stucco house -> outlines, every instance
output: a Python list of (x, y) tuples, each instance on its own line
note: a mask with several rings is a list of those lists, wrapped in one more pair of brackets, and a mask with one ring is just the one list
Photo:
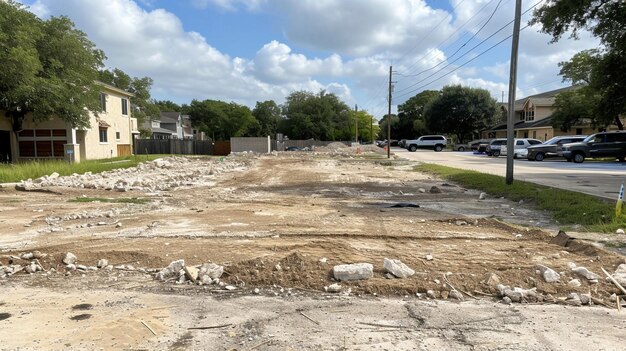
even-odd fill
[(35, 122), (30, 114), (24, 119), (21, 130), (14, 133), (10, 119), (6, 116), (5, 111), (0, 111), (0, 155), (9, 162), (33, 159), (64, 159), (74, 162), (90, 159), (98, 159), (128, 155), (132, 154), (132, 143), (135, 136), (139, 134), (137, 127), (137, 120), (132, 118), (130, 101), (131, 93), (100, 82), (101, 89), (100, 100), (102, 111), (97, 115), (90, 113), (89, 129), (75, 129), (60, 118), (55, 117), (46, 121)]
[(191, 120), (189, 115), (183, 115), (179, 112), (161, 112), (160, 116), (149, 121), (144, 122), (143, 129), (151, 131), (151, 139), (194, 139), (197, 133), (191, 126)]
[[(545, 141), (559, 135), (590, 135), (599, 131), (593, 128), (588, 124), (574, 126), (568, 131), (564, 132), (557, 128), (552, 127), (552, 114), (556, 109), (555, 103), (557, 94), (578, 88), (576, 86), (570, 86), (529, 96), (515, 101), (515, 137), (520, 138), (532, 138)], [(505, 138), (507, 133), (507, 124), (505, 120), (498, 123), (491, 128), (482, 132), (482, 138)], [(502, 104), (501, 108), (506, 112), (508, 104)]]

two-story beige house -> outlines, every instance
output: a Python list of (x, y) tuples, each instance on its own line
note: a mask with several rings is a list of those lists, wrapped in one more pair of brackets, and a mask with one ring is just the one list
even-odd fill
[[(552, 127), (552, 118), (551, 116), (556, 109), (555, 103), (557, 94), (578, 88), (575, 86), (571, 86), (564, 88), (558, 89), (526, 97), (515, 101), (515, 119), (516, 121), (514, 129), (516, 138), (532, 138), (545, 141), (559, 135), (589, 135), (598, 132), (598, 129), (594, 129), (588, 124), (574, 126), (568, 131), (564, 132), (557, 128)], [(505, 138), (507, 133), (507, 124), (505, 119), (488, 130), (482, 132), (482, 138)], [(501, 104), (505, 112), (508, 107), (508, 104)]]
[(4, 111), (0, 111), (0, 154), (3, 160), (11, 162), (33, 159), (64, 159), (74, 162), (90, 159), (98, 159), (130, 155), (132, 152), (133, 140), (139, 133), (136, 119), (132, 118), (130, 101), (131, 93), (103, 83), (98, 83), (102, 88), (100, 99), (102, 110), (97, 117), (94, 113), (90, 113), (90, 128), (86, 129), (73, 128), (58, 117), (45, 121), (35, 122), (29, 114), (22, 123), (22, 130), (13, 133), (10, 119), (5, 115)]

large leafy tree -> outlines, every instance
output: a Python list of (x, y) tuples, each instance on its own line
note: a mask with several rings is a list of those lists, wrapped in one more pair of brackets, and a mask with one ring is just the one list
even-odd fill
[(323, 91), (317, 94), (305, 91), (297, 91), (292, 93), (286, 98), (286, 102), (283, 106), (283, 114), (284, 118), (279, 125), (279, 131), (287, 135), (292, 139), (307, 139), (311, 138), (321, 140), (350, 140), (354, 129), (351, 129), (350, 108), (334, 94)]
[(228, 103), (222, 101), (210, 100), (199, 101), (194, 99), (189, 106), (189, 111), (193, 125), (198, 127), (198, 129), (204, 132), (215, 140), (227, 140), (231, 137), (247, 136), (250, 129), (257, 128), (258, 123), (249, 108), (232, 102)]
[[(602, 41), (602, 45), (599, 49), (582, 52), (575, 56), (568, 63), (563, 63), (561, 73), (566, 80), (570, 80), (574, 83), (586, 83), (586, 88), (580, 92), (570, 93), (570, 97), (561, 98), (562, 103), (575, 98), (582, 102), (582, 98), (588, 98), (583, 104), (595, 106), (594, 113), (597, 125), (607, 125), (613, 123), (623, 130), (623, 125), (619, 117), (626, 113), (626, 55), (626, 2), (621, 0), (550, 0), (536, 10), (532, 22), (541, 24), (544, 32), (553, 35), (553, 43), (559, 40), (568, 32), (572, 38), (577, 38), (580, 30), (588, 30)], [(566, 108), (559, 111), (561, 120), (567, 116), (566, 123), (571, 123), (575, 115), (566, 116)], [(564, 103), (558, 106), (567, 107)]]
[(440, 95), (429, 102), (424, 109), (424, 116), (429, 130), (434, 133), (449, 134), (455, 135), (459, 143), (475, 137), (483, 130), (492, 124), (498, 110), (496, 100), (492, 98), (487, 90), (476, 88), (465, 87), (458, 85), (453, 86), (447, 86), (443, 88)]
[(440, 91), (425, 90), (410, 98), (403, 104), (398, 105), (399, 129), (398, 139), (408, 139), (413, 138), (417, 135), (421, 135), (427, 133), (426, 123), (423, 112), (425, 107), (429, 101), (439, 96)]
[(154, 81), (148, 77), (139, 78), (135, 77), (133, 78), (120, 69), (116, 68), (112, 70), (101, 70), (99, 73), (99, 80), (103, 82), (134, 94), (130, 100), (133, 107), (133, 117), (137, 118), (140, 125), (147, 119), (160, 115), (161, 110), (158, 105), (151, 99), (150, 90)]
[(255, 136), (270, 136), (275, 137), (281, 117), (281, 108), (272, 100), (261, 102), (257, 102), (255, 107), (252, 111), (252, 114), (258, 122), (258, 129), (252, 132)]
[(102, 66), (105, 55), (66, 17), (52, 17), (47, 20), (41, 20), (14, 1), (0, 1), (0, 109), (6, 111), (15, 131), (21, 130), (23, 119), (30, 112), (34, 120), (45, 120), (56, 116), (61, 118), (74, 127), (89, 127), (89, 111), (100, 111), (98, 96), (100, 89), (96, 82), (98, 71)]

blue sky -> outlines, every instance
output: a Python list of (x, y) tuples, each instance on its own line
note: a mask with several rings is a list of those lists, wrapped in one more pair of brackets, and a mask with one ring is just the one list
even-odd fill
[[(350, 105), (357, 104), (379, 118), (386, 112), (386, 84), (389, 65), (393, 65), (395, 86), (394, 106), (425, 89), (438, 89), (449, 84), (460, 84), (487, 89), (497, 100), (508, 87), (510, 39), (477, 58), (479, 54), (511, 34), (514, 0), (183, 0), (24, 0), (33, 12), (42, 17), (67, 15), (108, 55), (106, 64), (138, 77), (148, 76), (154, 79), (152, 94), (156, 98), (186, 103), (194, 99), (216, 99), (241, 103), (253, 107), (256, 101), (273, 99), (282, 104), (286, 95), (295, 90), (318, 91), (322, 89), (335, 93)], [(578, 51), (597, 46), (597, 41), (584, 32), (580, 40), (563, 39), (555, 45), (537, 26), (526, 28), (521, 34), (517, 93), (519, 97), (564, 86), (558, 74), (558, 62), (567, 60)], [(535, 5), (537, 1), (524, 1), (524, 11)], [(530, 17), (531, 10), (521, 22), (524, 27)]]

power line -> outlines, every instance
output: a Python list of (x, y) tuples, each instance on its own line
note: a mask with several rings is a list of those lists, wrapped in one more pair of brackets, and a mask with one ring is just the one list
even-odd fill
[[(453, 57), (480, 33), (491, 20), (499, 8), (499, 7), (503, 0), (500, 0), (494, 9), (491, 14), (479, 29), (453, 53), (446, 59), (450, 59)], [(421, 74), (436, 68), (440, 65), (446, 61), (442, 61), (433, 66), (427, 69), (421, 71), (415, 74), (398, 74), (402, 76), (409, 77), (417, 76)]]
[[(436, 47), (438, 47), (442, 45), (455, 35), (477, 16), (482, 13), (482, 11), (491, 4), (495, 0), (491, 0), (479, 9), (476, 13), (460, 26), (451, 34), (445, 39), (439, 43)], [(411, 65), (405, 68), (406, 72), (410, 72), (403, 75), (409, 75), (412, 68), (416, 65), (422, 60), (428, 56), (431, 56), (434, 51), (435, 53), (435, 48), (432, 48), (429, 50), (412, 63)], [(431, 31), (423, 38), (425, 38), (433, 32)], [(457, 5), (458, 7), (462, 2)], [(421, 44), (424, 40), (419, 43)], [(453, 10), (457, 8), (455, 7)]]
[[(480, 57), (491, 50), (512, 37), (512, 35), (508, 36), (479, 54), (471, 59), (460, 65), (451, 71), (413, 90), (403, 94), (402, 94), (397, 97), (402, 97), (426, 87), (431, 84), (447, 76), (463, 67), (469, 63)], [(525, 29), (529, 26), (527, 25), (520, 30), (521, 31)]]
[[(406, 91), (432, 77), (439, 73), (443, 70), (459, 60), (484, 43), (503, 30), (515, 21), (513, 20), (506, 24), (476, 45), (463, 54), (461, 56), (450, 62), (435, 72), (424, 78), (398, 91), (398, 93)], [(540, 4), (544, 0), (540, 0), (527, 10), (522, 13), (525, 14)], [(406, 93), (399, 95), (399, 97), (406, 95)], [(414, 89), (410, 91), (411, 93), (417, 89)], [(529, 26), (523, 27), (525, 28)]]

